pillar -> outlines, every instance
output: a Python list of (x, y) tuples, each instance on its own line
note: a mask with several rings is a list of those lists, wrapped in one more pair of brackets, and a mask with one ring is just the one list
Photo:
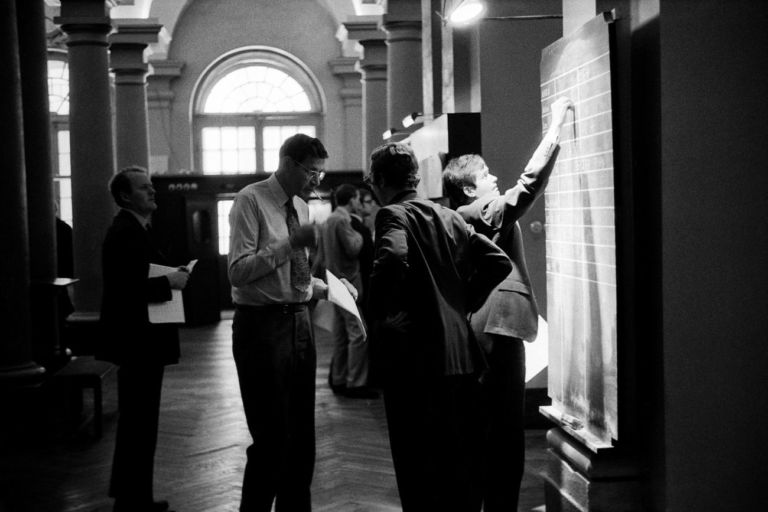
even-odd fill
[(444, 4), (444, 0), (421, 0), (421, 14), (423, 22), (422, 33), (422, 48), (423, 112), (425, 119), (433, 119), (442, 113), (442, 21), (439, 15)]
[(76, 319), (95, 317), (100, 309), (102, 281), (101, 272), (101, 244), (114, 214), (114, 205), (106, 186), (114, 173), (114, 159), (107, 47), (107, 35), (112, 29), (106, 4), (103, 0), (61, 0), (61, 16), (54, 18), (67, 35), (70, 77), (70, 124), (73, 208), (73, 245), (75, 277), (81, 280), (74, 288), (75, 296)]
[(170, 111), (174, 94), (171, 88), (171, 82), (180, 75), (184, 64), (179, 61), (161, 59), (159, 60), (150, 60), (150, 73), (147, 79), (147, 93), (149, 133), (154, 135), (150, 137), (149, 160), (153, 174), (164, 174), (170, 172), (180, 172), (178, 168), (174, 169), (170, 168), (170, 156), (172, 152), (169, 141), (171, 140), (171, 124)]
[(422, 39), (421, 4), (420, 0), (388, 0), (387, 5), (387, 13), (382, 16), (381, 25), (386, 33), (387, 55), (387, 120), (390, 127), (402, 127), (402, 119), (408, 114), (414, 112), (423, 112), (422, 73)]
[(360, 163), (358, 158), (362, 150), (362, 139), (358, 136), (362, 120), (362, 96), (361, 73), (356, 67), (357, 58), (352, 57), (343, 57), (330, 60), (330, 64), (333, 74), (341, 79), (343, 84), (340, 93), (344, 110), (344, 139), (347, 143), (344, 149), (343, 160), (342, 164), (344, 169), (350, 170), (358, 168)]
[(365, 174), (368, 170), (370, 153), (383, 142), (382, 133), (389, 128), (387, 116), (387, 50), (384, 33), (379, 29), (379, 16), (357, 16), (344, 23), (348, 33), (348, 39), (358, 41), (363, 48), (363, 55), (356, 65), (356, 69), (361, 73), (362, 95), (362, 169)]
[(149, 139), (148, 134), (146, 78), (149, 69), (144, 57), (144, 51), (149, 43), (156, 42), (162, 25), (151, 19), (115, 19), (116, 31), (109, 36), (110, 50), (110, 66), (115, 75), (116, 152), (118, 169), (131, 165), (138, 165), (149, 169)]
[(30, 253), (31, 301), (31, 337), (34, 357), (37, 362), (46, 365), (55, 364), (56, 359), (64, 355), (59, 343), (59, 317), (57, 301), (57, 289), (52, 285), (57, 276), (55, 220), (50, 124), (47, 79), (47, 44), (45, 26), (45, 10), (43, 0), (32, 0), (18, 3), (17, 23), (19, 34), (19, 48), (22, 90), (27, 204)]
[(29, 293), (30, 280), (29, 239), (27, 225), (27, 208), (23, 128), (22, 96), (15, 0), (0, 2), (0, 57), (4, 65), (4, 74), (0, 84), (0, 125), (3, 131), (3, 142), (0, 146), (0, 159), (3, 163), (3, 170), (0, 175), (0, 229), (3, 239), (0, 249), (0, 320), (3, 334), (0, 338), (0, 394), (3, 417), (13, 419), (6, 407), (4, 390), (38, 382), (45, 370), (31, 361), (32, 352), (29, 337), (30, 320), (29, 315), (30, 298)]

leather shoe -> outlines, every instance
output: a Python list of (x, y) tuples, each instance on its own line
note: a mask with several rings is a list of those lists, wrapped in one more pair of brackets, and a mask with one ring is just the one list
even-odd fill
[(165, 512), (169, 510), (169, 502), (164, 500), (152, 502), (136, 502), (125, 500), (116, 500), (113, 507), (113, 512)]

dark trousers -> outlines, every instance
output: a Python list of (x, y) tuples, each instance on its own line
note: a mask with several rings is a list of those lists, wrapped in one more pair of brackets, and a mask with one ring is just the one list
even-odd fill
[(485, 487), (483, 492), (484, 512), (517, 511), (519, 492), (524, 469), (525, 449), (524, 423), (525, 379), (525, 348), (522, 339), (484, 334), (493, 338), (493, 347), (488, 358), (489, 369), (483, 382), (483, 403), (488, 416), (488, 430), (484, 452), (484, 477)]
[(237, 307), (233, 324), (233, 350), (246, 419), (253, 442), (247, 450), (247, 460), (242, 488), (241, 511), (269, 512), (274, 501), (278, 512), (302, 512), (311, 510), (310, 487), (314, 468), (315, 454), (314, 410), (315, 396), (316, 353), (311, 331), (309, 311), (305, 308), (294, 312), (275, 309), (263, 310)]
[(118, 405), (119, 413), (109, 495), (119, 500), (127, 502), (150, 503), (153, 499), (153, 470), (158, 428), (162, 384), (164, 369), (163, 365), (125, 364), (118, 369)]
[(427, 378), (415, 376), (394, 378), (387, 374), (383, 386), (384, 398), (393, 462), (403, 512), (443, 511), (450, 512), (476, 512), (480, 510), (480, 454), (483, 416), (480, 405), (480, 387), (475, 375)]

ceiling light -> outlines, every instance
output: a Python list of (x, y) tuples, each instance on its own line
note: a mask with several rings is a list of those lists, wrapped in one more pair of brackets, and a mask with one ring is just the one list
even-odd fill
[(450, 23), (456, 25), (462, 25), (470, 23), (481, 16), (485, 10), (485, 4), (479, 0), (463, 0), (451, 13), (448, 18)]

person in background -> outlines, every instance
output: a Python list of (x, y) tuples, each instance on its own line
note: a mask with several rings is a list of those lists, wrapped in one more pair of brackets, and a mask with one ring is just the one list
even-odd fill
[(267, 179), (244, 187), (236, 196), (230, 214), (230, 249), (228, 257), (228, 270), (235, 310), (233, 325), (233, 349), (244, 410), (252, 441), (247, 451), (240, 510), (244, 512), (270, 512), (274, 501), (277, 510), (304, 512), (311, 511), (311, 485), (315, 459), (315, 425), (314, 421), (316, 354), (309, 309), (310, 301), (327, 297), (327, 286), (322, 280), (311, 276), (307, 250), (317, 244), (317, 227), (309, 223), (307, 202), (303, 199), (322, 181), (327, 152), (320, 140), (300, 133), (286, 139), (279, 150), (278, 170)]
[[(55, 215), (56, 258), (57, 268), (57, 277), (74, 278), (73, 233), (72, 227), (59, 217), (59, 205), (54, 201)], [(66, 348), (65, 331), (64, 327), (66, 319), (74, 310), (71, 293), (71, 286), (64, 291), (60, 292), (57, 295), (60, 332)]]
[(534, 341), (537, 335), (538, 311), (526, 265), (519, 220), (542, 194), (554, 167), (559, 149), (558, 141), (568, 110), (574, 107), (569, 99), (561, 98), (552, 103), (550, 127), (514, 186), (501, 195), (496, 184), (497, 180), (479, 155), (464, 155), (451, 160), (443, 172), (444, 190), (462, 218), (501, 247), (513, 262), (513, 269), (493, 292), (480, 310), (471, 316), (472, 329), (485, 352), (490, 368), (483, 382), (483, 389), (489, 428), (484, 450), (486, 459), (483, 500), (485, 512), (517, 510), (518, 496), (524, 468), (524, 452), (525, 348), (522, 340)]
[[(362, 234), (353, 228), (354, 216), (360, 208), (360, 196), (356, 187), (350, 184), (342, 184), (335, 191), (336, 208), (322, 226), (320, 247), (318, 253), (317, 267), (328, 270), (337, 277), (347, 279), (358, 291), (358, 307), (361, 303), (364, 288), (360, 269), (360, 255), (365, 241)], [(329, 370), (329, 385), (334, 392), (353, 398), (374, 398), (379, 395), (367, 387), (369, 370), (368, 345), (365, 330), (359, 318), (337, 306), (334, 310), (334, 318), (332, 331), (334, 342), (334, 350)], [(358, 217), (358, 224), (363, 227)]]
[(151, 263), (168, 265), (151, 236), (151, 215), (156, 209), (155, 192), (146, 170), (140, 167), (128, 167), (117, 173), (110, 182), (109, 190), (120, 209), (106, 235), (102, 249), (103, 292), (100, 322), (103, 333), (95, 357), (118, 364), (118, 421), (109, 494), (115, 498), (113, 511), (118, 512), (133, 511), (162, 512), (169, 508), (168, 501), (153, 501), (153, 469), (157, 438), (164, 366), (178, 362), (180, 354), (178, 330), (175, 324), (151, 324), (148, 315), (148, 303), (171, 300), (171, 290), (185, 288), (189, 275), (185, 267), (161, 277), (148, 277)]
[(472, 338), (467, 315), (482, 305), (489, 293), (512, 270), (509, 258), (485, 236), (478, 234), (454, 211), (417, 196), (418, 165), (412, 151), (402, 143), (388, 143), (372, 151), (368, 178), (383, 207), (377, 212), (375, 253), (370, 296), (380, 372), (393, 461), (403, 511), (477, 511), (480, 507), (479, 482), (481, 423), (479, 404), (479, 378), (484, 368), (481, 355)]
[(376, 200), (375, 196), (370, 189), (363, 187), (360, 188), (361, 198), (360, 200), (361, 208), (360, 214), (365, 225), (370, 231), (372, 239), (375, 238), (375, 217), (380, 207)]

